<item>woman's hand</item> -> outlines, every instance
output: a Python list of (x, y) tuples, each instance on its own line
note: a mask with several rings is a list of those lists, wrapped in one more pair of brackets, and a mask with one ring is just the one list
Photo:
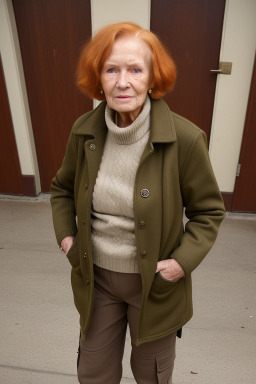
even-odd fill
[(61, 242), (61, 246), (64, 253), (66, 254), (68, 253), (70, 249), (73, 244), (74, 240), (74, 237), (72, 236), (68, 236), (64, 238), (63, 239)]
[(179, 279), (185, 276), (185, 274), (182, 268), (175, 259), (168, 259), (167, 260), (163, 260), (158, 262), (157, 265), (156, 273), (160, 272), (162, 276), (166, 279), (171, 281), (174, 282), (178, 281)]

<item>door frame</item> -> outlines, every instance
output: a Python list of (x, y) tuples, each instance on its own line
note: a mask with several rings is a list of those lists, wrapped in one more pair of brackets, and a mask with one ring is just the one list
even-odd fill
[(256, 115), (256, 52), (255, 55), (253, 71), (250, 90), (245, 121), (242, 141), (239, 159), (240, 170), (237, 174), (236, 178), (235, 185), (232, 202), (231, 211), (235, 211), (252, 213), (256, 213), (256, 210), (250, 210), (241, 208), (241, 194), (246, 192), (247, 187), (247, 197), (249, 192), (248, 190), (249, 186), (245, 184), (242, 177), (244, 172), (252, 172), (252, 170), (256, 168), (256, 164), (249, 164), (250, 160), (248, 153), (248, 145), (252, 145), (256, 142), (252, 139), (253, 130), (255, 129)]

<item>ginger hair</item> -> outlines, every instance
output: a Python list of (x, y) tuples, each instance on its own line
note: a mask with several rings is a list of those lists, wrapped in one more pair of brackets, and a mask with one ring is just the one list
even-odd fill
[(77, 71), (77, 84), (80, 89), (92, 98), (102, 100), (106, 97), (100, 93), (101, 87), (101, 73), (105, 62), (111, 53), (114, 42), (121, 36), (132, 36), (137, 37), (144, 41), (149, 47), (151, 51), (151, 69), (152, 67), (151, 82), (153, 85), (150, 97), (154, 99), (159, 99), (172, 89), (176, 79), (176, 66), (170, 54), (167, 49), (155, 34), (143, 28), (136, 24), (128, 22), (122, 22), (106, 26), (102, 29), (84, 46), (79, 59)]

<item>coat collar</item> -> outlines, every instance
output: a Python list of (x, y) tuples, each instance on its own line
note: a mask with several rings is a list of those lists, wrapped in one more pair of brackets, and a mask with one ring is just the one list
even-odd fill
[[(150, 141), (153, 143), (165, 143), (177, 141), (175, 128), (172, 113), (166, 103), (162, 99), (156, 100), (151, 100), (151, 112), (150, 135)], [(105, 121), (105, 113), (106, 101), (102, 101), (98, 107), (86, 114), (80, 117), (75, 123), (73, 129), (73, 133), (79, 135), (83, 135), (90, 136), (96, 138), (106, 134), (107, 129)]]
[(177, 140), (175, 128), (172, 113), (166, 103), (161, 99), (157, 100), (151, 100), (151, 120), (150, 127), (151, 131), (150, 135), (150, 139), (152, 143), (164, 143), (173, 142)]

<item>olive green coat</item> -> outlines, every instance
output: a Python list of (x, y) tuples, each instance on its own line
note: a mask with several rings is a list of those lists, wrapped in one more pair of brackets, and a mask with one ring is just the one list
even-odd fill
[[(219, 226), (225, 214), (223, 202), (210, 164), (204, 132), (187, 120), (170, 111), (163, 100), (151, 100), (151, 111), (150, 139), (141, 158), (136, 175), (134, 190), (134, 214), (137, 251), (143, 289), (137, 344), (158, 339), (174, 332), (183, 326), (192, 316), (192, 296), (191, 273), (201, 262), (212, 246), (216, 238)], [(91, 240), (91, 217), (92, 195), (103, 151), (107, 129), (105, 122), (105, 102), (102, 102), (96, 109), (80, 117), (74, 124), (68, 143), (63, 163), (52, 182), (52, 195), (51, 200), (54, 226), (58, 243), (66, 236), (71, 235), (75, 236), (75, 241), (67, 256), (72, 266), (71, 280), (75, 304), (80, 314), (81, 332), (86, 334), (92, 311), (94, 291), (93, 262)], [(185, 273), (185, 277), (174, 283), (163, 279), (159, 274), (155, 274), (157, 261), (172, 258), (181, 265)], [(183, 222), (183, 206), (188, 220), (184, 229)], [(149, 197), (142, 197), (141, 192), (144, 188), (149, 191)]]

